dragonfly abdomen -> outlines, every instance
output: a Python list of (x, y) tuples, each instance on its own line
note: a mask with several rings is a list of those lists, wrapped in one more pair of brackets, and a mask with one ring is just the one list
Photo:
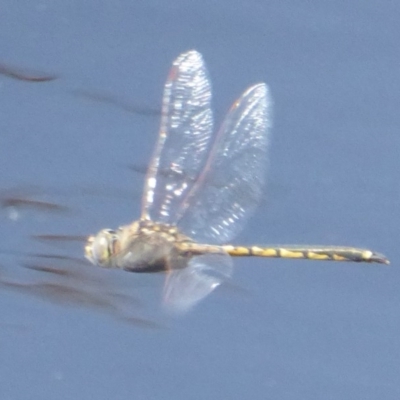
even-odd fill
[(275, 258), (304, 259), (326, 261), (362, 262), (372, 262), (388, 264), (389, 262), (386, 257), (378, 253), (375, 253), (369, 250), (347, 247), (336, 247), (332, 246), (324, 247), (311, 246), (307, 247), (295, 246), (279, 246), (269, 247), (247, 246), (243, 246), (223, 245), (222, 249), (232, 256), (253, 256)]
[(180, 251), (186, 252), (192, 255), (211, 253), (217, 254), (220, 253), (227, 253), (232, 256), (237, 257), (246, 257), (251, 256), (273, 258), (302, 259), (325, 261), (360, 262), (389, 264), (388, 259), (383, 255), (369, 250), (349, 247), (325, 246), (298, 246), (294, 245), (268, 246), (263, 247), (257, 246), (214, 245), (200, 244), (193, 242), (183, 242), (178, 245)]

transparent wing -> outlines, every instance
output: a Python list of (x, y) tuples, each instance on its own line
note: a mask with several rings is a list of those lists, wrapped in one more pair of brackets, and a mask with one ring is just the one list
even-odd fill
[(161, 125), (158, 141), (147, 173), (144, 190), (142, 206), (142, 218), (165, 223), (174, 223), (183, 200), (196, 181), (205, 162), (210, 139), (212, 132), (211, 89), (207, 71), (201, 55), (197, 52), (192, 50), (181, 55), (174, 61), (165, 85), (163, 100)]
[(164, 288), (164, 306), (170, 311), (177, 313), (183, 313), (188, 311), (199, 302), (208, 295), (227, 279), (232, 275), (232, 260), (230, 256), (224, 252), (220, 254), (206, 254), (194, 257), (190, 260), (186, 268), (171, 271), (167, 276)]
[(184, 233), (195, 239), (204, 243), (223, 243), (228, 241), (238, 233), (243, 226), (246, 219), (258, 204), (262, 193), (262, 188), (265, 177), (265, 166), (267, 159), (268, 131), (271, 125), (271, 101), (266, 84), (258, 84), (248, 89), (232, 106), (220, 130), (217, 135), (204, 169), (198, 180), (186, 197), (181, 209), (182, 216), (177, 224)]

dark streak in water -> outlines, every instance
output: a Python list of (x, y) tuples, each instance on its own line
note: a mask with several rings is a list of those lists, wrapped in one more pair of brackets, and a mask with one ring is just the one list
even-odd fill
[(93, 101), (110, 104), (118, 108), (131, 113), (138, 114), (145, 116), (161, 116), (161, 110), (149, 107), (131, 104), (116, 96), (111, 94), (102, 92), (85, 90), (73, 90), (72, 93), (74, 95), (88, 100)]
[(59, 212), (64, 212), (69, 211), (67, 207), (55, 203), (25, 198), (19, 197), (7, 197), (9, 198), (4, 198), (0, 200), (0, 204), (2, 208), (7, 208), (11, 207), (18, 208), (30, 208), (35, 209), (41, 211), (46, 210), (44, 211)]
[(40, 241), (49, 242), (53, 241), (64, 242), (84, 242), (87, 240), (87, 236), (69, 235), (41, 234), (43, 235), (38, 234), (40, 235), (32, 235), (31, 237), (36, 240)]
[(75, 268), (63, 268), (58, 266), (34, 264), (27, 263), (22, 265), (27, 268), (35, 271), (39, 273), (38, 277), (54, 278), (26, 281), (19, 281), (7, 278), (0, 274), (0, 288), (7, 289), (38, 297), (44, 300), (63, 305), (67, 305), (80, 308), (85, 307), (94, 308), (106, 313), (119, 320), (143, 328), (149, 328), (153, 329), (161, 327), (157, 323), (131, 314), (131, 310), (127, 313), (122, 310), (126, 309), (130, 310), (139, 306), (139, 300), (131, 295), (121, 293), (110, 286), (109, 282), (98, 277), (93, 276)]
[(0, 74), (4, 75), (11, 78), (23, 81), (30, 82), (45, 82), (52, 81), (58, 78), (57, 76), (53, 75), (49, 75), (37, 72), (30, 71), (26, 71), (19, 68), (12, 67), (8, 65), (4, 64), (0, 64)]

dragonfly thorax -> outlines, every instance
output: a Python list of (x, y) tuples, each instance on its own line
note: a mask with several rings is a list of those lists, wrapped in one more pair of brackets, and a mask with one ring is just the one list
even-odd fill
[(101, 231), (95, 236), (90, 237), (85, 248), (86, 257), (94, 264), (107, 268), (117, 268), (135, 272), (153, 272), (184, 267), (183, 262), (181, 267), (179, 260), (181, 256), (179, 249), (179, 243), (186, 242), (192, 242), (190, 238), (180, 233), (176, 227), (170, 225), (157, 223), (146, 220), (141, 220), (119, 228), (115, 231), (107, 229)]

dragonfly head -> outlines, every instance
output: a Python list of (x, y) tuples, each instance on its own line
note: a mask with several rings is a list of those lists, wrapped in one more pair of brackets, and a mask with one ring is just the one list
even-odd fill
[(116, 231), (108, 229), (104, 229), (99, 232), (96, 236), (89, 236), (86, 243), (85, 248), (85, 257), (93, 264), (108, 268), (113, 267), (113, 260), (115, 255), (119, 250), (120, 246), (120, 242), (119, 237)]

